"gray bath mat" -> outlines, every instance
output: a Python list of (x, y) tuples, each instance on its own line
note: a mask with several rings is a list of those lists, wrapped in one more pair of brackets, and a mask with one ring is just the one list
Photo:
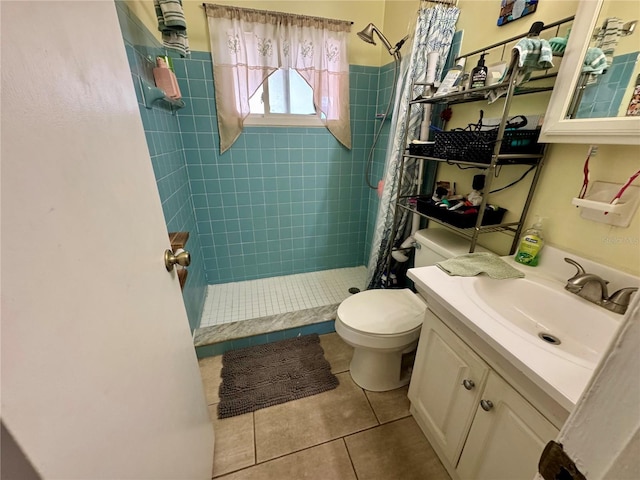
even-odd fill
[(336, 388), (340, 382), (331, 372), (329, 362), (325, 359), (318, 334), (311, 334), (272, 343), (225, 352), (222, 358), (223, 367), (221, 372), (222, 382), (219, 389), (218, 419), (226, 418), (250, 412), (270, 406), (313, 395)]

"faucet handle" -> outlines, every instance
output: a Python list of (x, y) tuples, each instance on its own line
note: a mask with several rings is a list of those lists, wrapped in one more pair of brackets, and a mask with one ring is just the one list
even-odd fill
[(626, 287), (614, 292), (611, 296), (606, 299), (607, 303), (612, 303), (618, 306), (623, 307), (626, 311), (626, 307), (629, 305), (631, 296), (634, 292), (638, 291), (638, 287)]
[(584, 269), (579, 263), (572, 259), (565, 256), (564, 261), (572, 265), (577, 268), (577, 271), (574, 277), (581, 275), (586, 273)]

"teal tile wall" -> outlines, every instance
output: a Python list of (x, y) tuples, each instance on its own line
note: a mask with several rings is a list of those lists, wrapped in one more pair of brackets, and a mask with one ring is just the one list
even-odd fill
[(189, 231), (190, 235), (187, 247), (191, 254), (191, 264), (188, 269), (188, 277), (182, 293), (191, 330), (199, 326), (205, 299), (207, 285), (200, 239), (197, 230), (197, 226), (184, 152), (183, 142), (177, 115), (161, 102), (157, 102), (152, 109), (147, 109), (144, 105), (140, 87), (140, 79), (144, 79), (153, 85), (152, 64), (149, 58), (153, 59), (158, 55), (164, 55), (166, 52), (123, 2), (117, 1), (116, 5), (126, 50), (140, 107), (140, 113), (142, 120), (168, 232), (177, 231)]
[(247, 127), (233, 146), (220, 155), (211, 58), (209, 52), (193, 52), (191, 59), (174, 59), (174, 67), (187, 107), (177, 112), (208, 282), (214, 284), (360, 265), (366, 263), (365, 240), (368, 222), (369, 192), (364, 180), (366, 154), (372, 142), (379, 68), (352, 66), (350, 70), (351, 123), (353, 148), (349, 150), (341, 146), (325, 128), (277, 127)]
[[(346, 150), (323, 128), (248, 127), (230, 150), (220, 155), (210, 52), (195, 52), (187, 59), (174, 58), (174, 66), (186, 106), (174, 113), (161, 107), (148, 110), (141, 106), (141, 113), (169, 230), (188, 230), (192, 233), (189, 245), (194, 261), (190, 270), (199, 263), (196, 275), (191, 272), (187, 285), (202, 287), (192, 297), (185, 289), (185, 301), (188, 311), (195, 310), (188, 305), (197, 303), (201, 312), (206, 283), (212, 284), (366, 264), (369, 258), (370, 238), (375, 222), (378, 196), (365, 185), (364, 173), (375, 130), (379, 123), (374, 114), (384, 112), (391, 87), (393, 64), (383, 67), (351, 66), (350, 71), (350, 100), (353, 149)], [(153, 36), (121, 2), (117, 2), (135, 86), (138, 90), (138, 77), (151, 79), (151, 65), (145, 59), (164, 52)], [(389, 125), (387, 121), (375, 151), (372, 175), (374, 185), (382, 176)]]
[(625, 101), (625, 108), (628, 104), (631, 98), (624, 98), (625, 91), (632, 79), (633, 72), (639, 57), (640, 52), (634, 52), (632, 53), (615, 56), (609, 69), (603, 74), (599, 76), (596, 83), (586, 86), (580, 105), (576, 114), (576, 118), (589, 118), (616, 117), (621, 104)]

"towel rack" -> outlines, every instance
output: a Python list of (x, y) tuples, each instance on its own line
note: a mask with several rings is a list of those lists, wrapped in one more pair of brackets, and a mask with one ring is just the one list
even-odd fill
[(563, 25), (574, 20), (575, 16), (570, 16), (546, 25), (541, 22), (534, 22), (528, 33), (514, 36), (504, 40), (474, 51), (465, 54), (460, 56), (455, 59), (456, 63), (460, 58), (467, 58), (497, 47), (501, 47), (512, 42), (514, 42), (530, 35), (535, 26), (538, 35), (543, 31)]

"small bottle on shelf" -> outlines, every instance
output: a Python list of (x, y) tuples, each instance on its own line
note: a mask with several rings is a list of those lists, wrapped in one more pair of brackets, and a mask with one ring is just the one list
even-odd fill
[(154, 79), (157, 87), (164, 91), (167, 97), (176, 100), (181, 99), (181, 93), (174, 73), (168, 66), (162, 57), (157, 57), (156, 62), (156, 66), (153, 70)]
[(488, 69), (485, 65), (484, 57), (488, 53), (482, 53), (476, 67), (474, 67), (471, 73), (471, 88), (480, 88), (486, 86), (487, 74)]

